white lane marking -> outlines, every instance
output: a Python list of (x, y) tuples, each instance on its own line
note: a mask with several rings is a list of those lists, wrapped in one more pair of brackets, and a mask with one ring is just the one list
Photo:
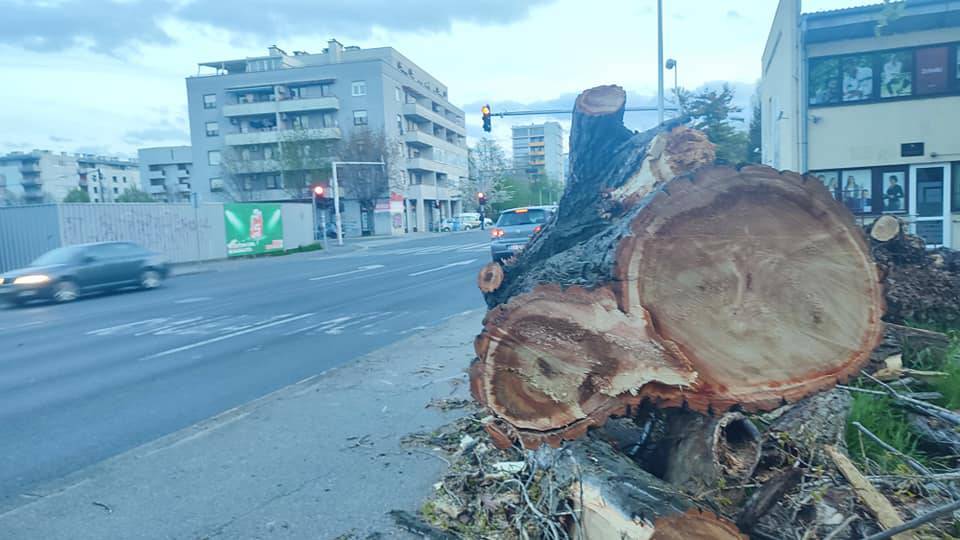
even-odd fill
[(7, 327), (0, 328), (0, 332), (17, 329), (21, 329), (44, 324), (44, 321), (32, 321), (28, 322), (19, 324)]
[(308, 280), (315, 281), (322, 280), (354, 274), (382, 268), (385, 266), (378, 264), (374, 265), (361, 266), (354, 270), (333, 274), (311, 278)]
[(169, 318), (155, 318), (128, 323), (99, 329), (86, 332), (87, 335), (98, 335), (103, 336), (112, 334), (118, 331), (124, 330), (144, 325), (161, 323), (166, 322)]
[(348, 321), (352, 318), (348, 316), (345, 316), (313, 324), (285, 333), (284, 336), (289, 336), (294, 335), (321, 327), (329, 327), (344, 322)]
[(210, 297), (196, 297), (192, 298), (187, 298), (179, 300), (174, 301), (173, 303), (178, 304), (187, 304), (207, 301), (213, 299)]
[(296, 316), (278, 320), (269, 323), (256, 326), (228, 334), (209, 339), (146, 356), (143, 360), (157, 358), (189, 350), (257, 331), (303, 319), (314, 315), (314, 313), (307, 313)]
[(471, 260), (462, 261), (451, 263), (434, 268), (412, 273), (408, 274), (409, 276), (413, 277), (436, 271), (442, 270), (453, 267), (458, 266), (467, 265), (473, 263), (478, 259), (469, 259)]

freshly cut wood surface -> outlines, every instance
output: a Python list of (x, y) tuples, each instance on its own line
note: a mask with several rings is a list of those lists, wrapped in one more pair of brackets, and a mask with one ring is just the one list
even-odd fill
[(875, 220), (870, 229), (870, 236), (875, 240), (881, 242), (886, 242), (895, 238), (900, 234), (901, 230), (900, 222), (896, 217), (888, 215), (884, 215)]
[(503, 267), (497, 262), (492, 262), (485, 265), (480, 271), (478, 278), (478, 286), (481, 291), (485, 293), (492, 292), (499, 288), (502, 283), (504, 276)]
[[(881, 526), (886, 529), (903, 524), (903, 520), (888, 499), (881, 494), (860, 472), (847, 456), (840, 452), (836, 447), (828, 446), (826, 451), (842, 474), (850, 483), (858, 496), (877, 519)], [(911, 533), (905, 532), (895, 536), (895, 540), (911, 540), (915, 538)]]
[(470, 369), (473, 396), (493, 411), (529, 448), (573, 438), (648, 399), (658, 406), (686, 407), (701, 413), (722, 412), (736, 406), (748, 411), (772, 408), (830, 387), (859, 370), (880, 338), (883, 302), (878, 273), (863, 234), (847, 211), (817, 180), (760, 166), (737, 168), (705, 164), (713, 157), (713, 146), (699, 133), (675, 124), (635, 135), (622, 127), (623, 91), (616, 87), (599, 87), (585, 92), (577, 99), (571, 135), (571, 176), (555, 217), (505, 271), (501, 286), (484, 296), (491, 308), (476, 344), (478, 359)]

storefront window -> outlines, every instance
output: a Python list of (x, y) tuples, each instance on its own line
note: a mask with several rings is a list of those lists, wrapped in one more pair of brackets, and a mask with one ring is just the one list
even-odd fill
[(943, 93), (949, 90), (948, 81), (948, 47), (933, 47), (916, 50), (916, 95)]
[(856, 170), (847, 170), (843, 171), (841, 176), (842, 182), (842, 199), (844, 203), (852, 212), (859, 213), (869, 213), (873, 211), (872, 204), (872, 173), (871, 169), (860, 169)]
[(900, 51), (881, 54), (882, 68), (880, 86), (880, 94), (881, 98), (908, 96), (912, 94), (913, 65), (913, 54), (909, 51)]
[(837, 171), (821, 171), (813, 173), (816, 178), (825, 186), (833, 197), (835, 199), (839, 200), (839, 177), (840, 173)]
[(907, 211), (908, 177), (904, 170), (898, 170), (896, 171), (886, 171), (881, 174), (882, 202), (882, 211), (885, 213), (904, 213)]
[(841, 88), (839, 71), (840, 63), (839, 59), (833, 58), (811, 59), (809, 74), (809, 103), (813, 106), (840, 102)]
[(859, 101), (873, 98), (873, 56), (866, 54), (846, 57), (842, 61), (842, 86), (843, 94), (842, 98), (844, 102)]
[(951, 212), (960, 212), (960, 162), (953, 162), (951, 165), (951, 175), (952, 179), (951, 186), (952, 186), (951, 193)]

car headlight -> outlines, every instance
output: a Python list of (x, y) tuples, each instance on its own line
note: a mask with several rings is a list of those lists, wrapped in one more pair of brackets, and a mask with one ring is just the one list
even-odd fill
[(40, 284), (45, 283), (50, 281), (50, 277), (46, 275), (38, 274), (32, 275), (26, 275), (15, 278), (13, 282), (16, 285), (27, 285)]
[(5, 281), (3, 277), (0, 277), (0, 285), (3, 285)]

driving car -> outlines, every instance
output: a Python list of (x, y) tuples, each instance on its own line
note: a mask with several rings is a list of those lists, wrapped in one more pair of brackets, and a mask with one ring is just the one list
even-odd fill
[(556, 210), (557, 206), (531, 206), (504, 210), (500, 215), (494, 227), (491, 231), (491, 254), (493, 261), (498, 262), (520, 252), (534, 234), (540, 231)]
[(134, 287), (145, 289), (156, 289), (169, 274), (169, 266), (162, 256), (131, 242), (104, 242), (60, 247), (47, 252), (32, 262), (29, 266), (0, 274), (0, 299), (15, 305), (23, 304), (33, 300), (51, 300), (62, 303), (73, 301), (81, 295), (97, 291)]

